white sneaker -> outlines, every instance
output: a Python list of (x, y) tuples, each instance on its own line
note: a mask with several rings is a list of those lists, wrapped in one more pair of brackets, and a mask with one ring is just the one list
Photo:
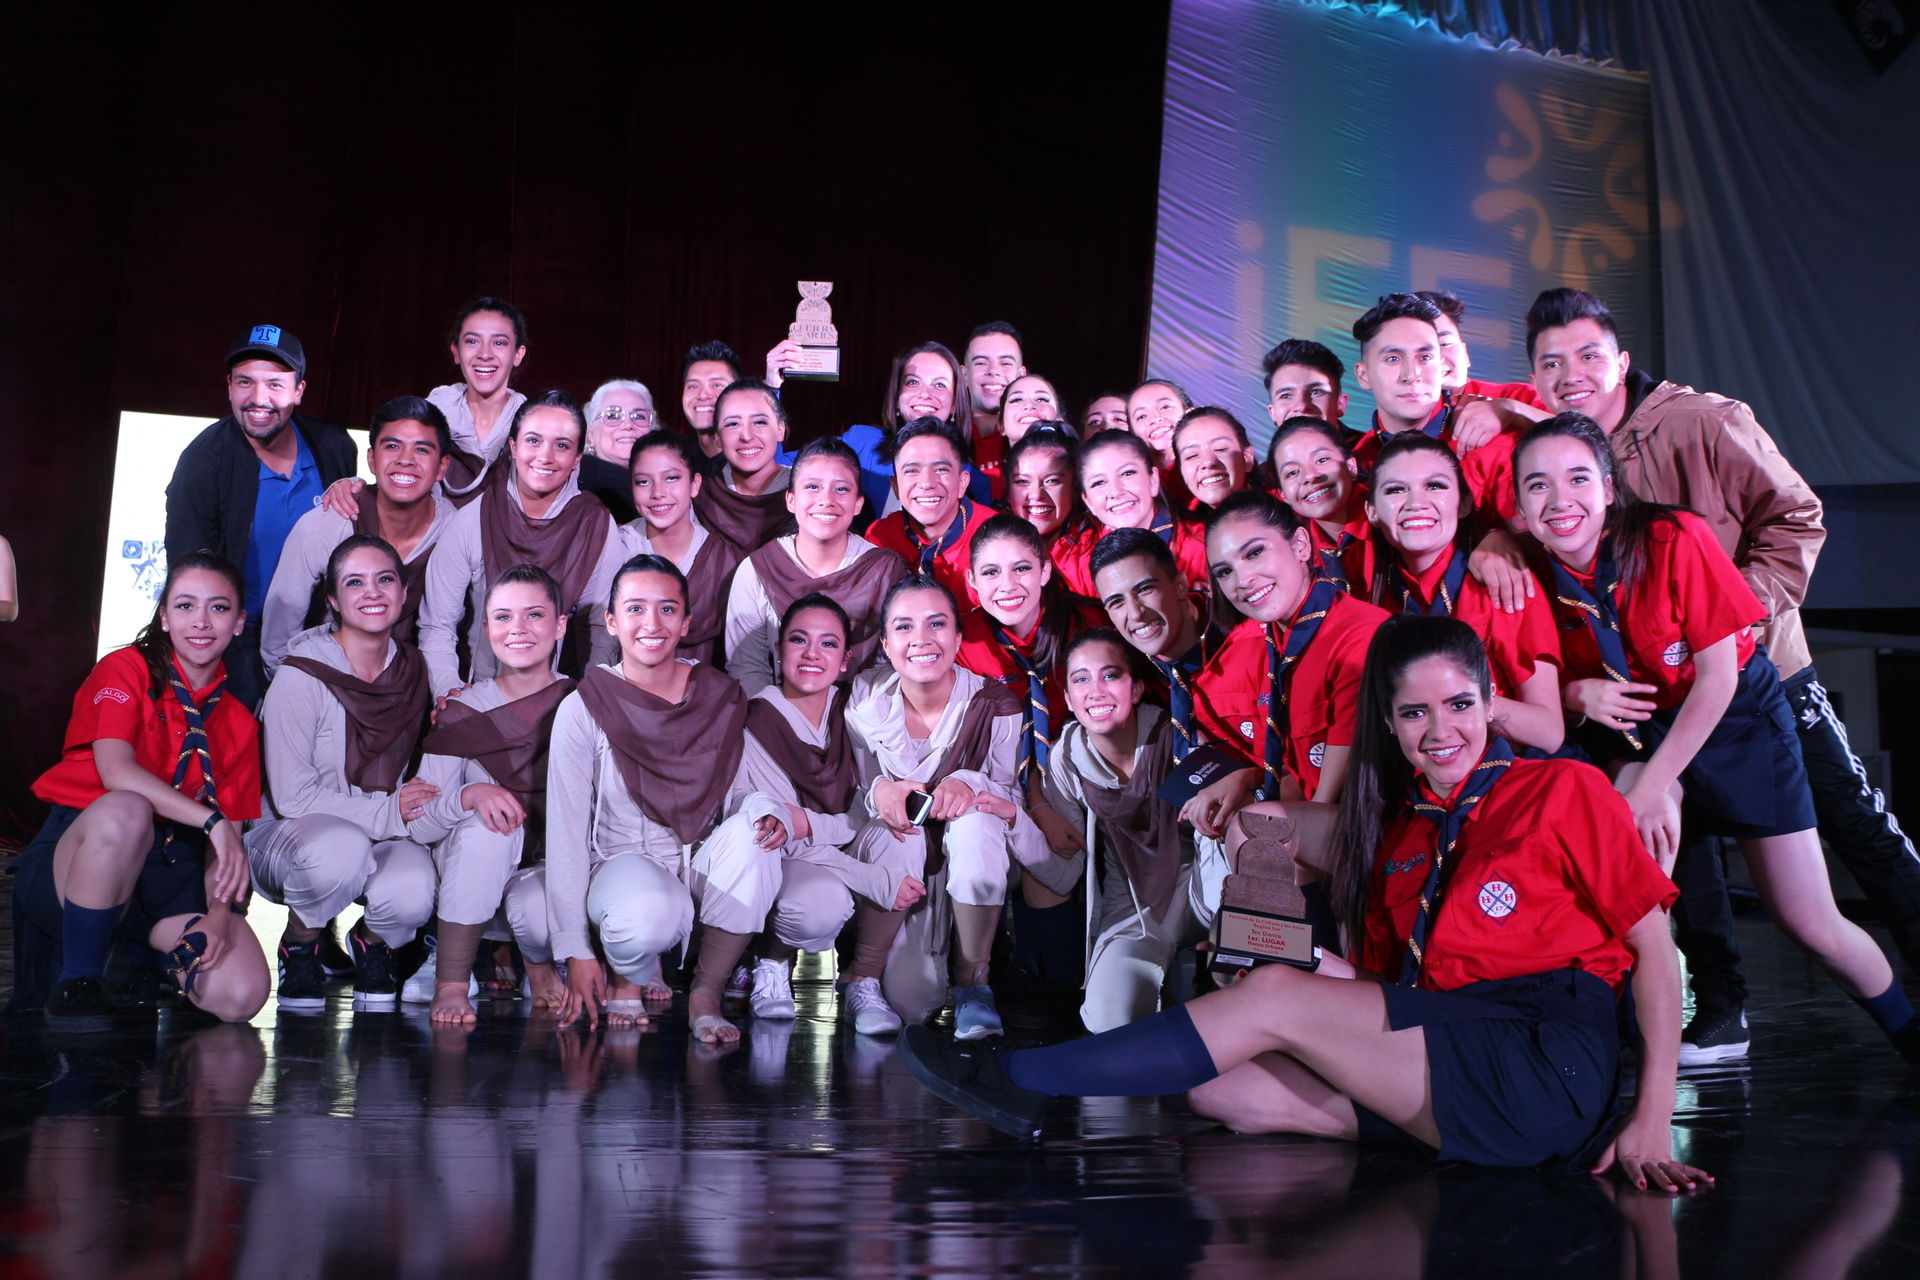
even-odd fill
[(788, 963), (762, 958), (755, 962), (751, 983), (750, 1006), (753, 1016), (760, 1019), (791, 1020), (796, 1017), (796, 1008), (792, 993), (790, 967)]
[(870, 977), (858, 979), (848, 984), (842, 996), (842, 1012), (853, 1023), (855, 1031), (863, 1035), (880, 1035), (898, 1032), (902, 1026), (902, 1019), (888, 1004), (881, 992), (879, 979)]
[[(435, 996), (437, 968), (435, 952), (429, 951), (427, 959), (404, 983), (400, 995), (401, 1002), (412, 1004), (431, 1004)], [(470, 975), (469, 979), (468, 996), (471, 1001), (478, 997), (478, 980)]]

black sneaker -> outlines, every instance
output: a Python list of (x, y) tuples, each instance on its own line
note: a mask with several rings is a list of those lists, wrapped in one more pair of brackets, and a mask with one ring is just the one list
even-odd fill
[(283, 939), (278, 949), (280, 968), (278, 1002), (280, 1009), (301, 1012), (316, 1012), (325, 1009), (326, 977), (321, 958), (321, 944), (318, 939), (305, 943), (290, 944)]
[(320, 937), (320, 953), (322, 968), (330, 981), (345, 981), (356, 973), (354, 960), (343, 947), (339, 938), (337, 922), (329, 922)]
[(935, 1095), (970, 1112), (1009, 1135), (1037, 1141), (1049, 1095), (1021, 1088), (1006, 1079), (999, 1065), (1000, 1050), (983, 1043), (952, 1041), (922, 1024), (907, 1027), (898, 1041), (898, 1052), (910, 1075)]
[(99, 977), (84, 976), (56, 981), (44, 1005), (44, 1014), (50, 1031), (66, 1033), (96, 1033), (110, 1030), (113, 1009)]
[(1745, 1058), (1749, 1054), (1750, 1036), (1743, 1008), (1736, 1006), (1729, 1009), (1698, 1012), (1685, 1029), (1678, 1053), (1678, 1066), (1685, 1067), (1709, 1065)]
[(363, 937), (359, 929), (349, 931), (347, 941), (353, 957), (354, 1005), (356, 1009), (394, 1009), (398, 1004), (399, 984), (393, 952), (383, 941)]
[(1920, 1067), (1920, 1017), (1916, 1017), (1900, 1030), (1889, 1033), (1889, 1038), (1908, 1064), (1914, 1067)]

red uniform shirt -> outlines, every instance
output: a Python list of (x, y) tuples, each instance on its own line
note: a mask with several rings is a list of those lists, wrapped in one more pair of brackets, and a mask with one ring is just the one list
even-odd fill
[[(111, 652), (98, 662), (75, 695), (61, 760), (33, 783), (32, 792), (43, 801), (81, 809), (106, 794), (94, 758), (93, 743), (103, 738), (129, 742), (141, 767), (171, 786), (187, 727), (185, 713), (171, 691), (164, 689), (158, 701), (149, 693), (150, 675), (143, 656), (131, 646)], [(224, 694), (206, 724), (219, 809), (231, 820), (242, 821), (261, 816), (261, 778), (257, 720), (237, 697)], [(187, 796), (196, 795), (203, 782), (198, 758), (191, 762), (180, 789)], [(224, 674), (223, 666), (206, 688), (190, 690), (196, 700)]]
[[(1623, 936), (1653, 908), (1670, 906), (1679, 893), (1644, 848), (1625, 800), (1600, 771), (1580, 761), (1515, 761), (1466, 819), (1437, 915), (1430, 921), (1420, 987), (1448, 991), (1479, 981), (1507, 979), (1565, 968), (1584, 969), (1619, 989), (1634, 957)], [(1399, 975), (1437, 840), (1438, 826), (1404, 805), (1384, 833), (1373, 868), (1360, 964), (1391, 979)]]
[[(1315, 796), (1327, 747), (1350, 747), (1354, 739), (1358, 695), (1367, 650), (1376, 629), (1390, 616), (1384, 610), (1343, 593), (1335, 599), (1313, 639), (1293, 669), (1289, 684), (1284, 728), (1287, 736), (1283, 765), (1310, 800)], [(1253, 759), (1265, 760), (1266, 710), (1277, 693), (1267, 659), (1264, 628), (1256, 632), (1263, 669), (1267, 669), (1250, 744)], [(1277, 650), (1284, 653), (1286, 638), (1283, 631), (1274, 637)]]
[[(1208, 654), (1207, 661), (1193, 680), (1196, 739), (1218, 743), (1252, 762), (1258, 762), (1265, 715), (1265, 696), (1270, 683), (1264, 632), (1260, 623), (1248, 620), (1238, 625)], [(1204, 618), (1208, 605), (1204, 596), (1194, 602)]]
[[(1368, 481), (1379, 452), (1394, 433), (1382, 431), (1380, 414), (1376, 411), (1373, 416), (1372, 425), (1353, 445), (1351, 455), (1357, 464), (1362, 482)], [(1452, 435), (1452, 422), (1447, 405), (1443, 403), (1420, 429), (1442, 442), (1451, 445)]]
[[(974, 533), (997, 513), (982, 503), (971, 503), (971, 515), (960, 537), (944, 551), (936, 555), (931, 569), (932, 575), (953, 593), (963, 612), (979, 603), (968, 580), (971, 544)], [(896, 511), (875, 522), (864, 535), (869, 542), (896, 552), (906, 561), (909, 568), (918, 571), (921, 553), (908, 535), (905, 512)]]
[[(984, 608), (974, 608), (966, 614), (961, 623), (961, 644), (956, 658), (959, 665), (988, 679), (1002, 681), (1025, 701), (1028, 679), (996, 637), (994, 621)], [(1072, 718), (1065, 699), (1065, 663), (1057, 659), (1044, 679), (1050, 726), (1055, 739)], [(1091, 626), (1106, 625), (1105, 612), (1089, 605), (1076, 605), (1071, 611), (1067, 634), (1057, 638), (1056, 654), (1064, 654), (1066, 644), (1077, 632)], [(1030, 659), (1039, 631), (1038, 625), (1025, 637), (1013, 637), (1015, 648)]]
[(1474, 504), (1475, 514), (1484, 529), (1508, 529), (1517, 515), (1517, 498), (1513, 474), (1513, 456), (1521, 433), (1516, 430), (1504, 432), (1488, 443), (1470, 451), (1460, 458), (1460, 465)]
[[(1681, 510), (1672, 521), (1655, 521), (1649, 541), (1646, 571), (1631, 593), (1618, 593), (1617, 604), (1632, 680), (1657, 686), (1656, 706), (1663, 711), (1679, 707), (1690, 690), (1696, 675), (1693, 655), (1730, 635), (1736, 635), (1738, 663), (1743, 670), (1757, 647), (1750, 628), (1765, 618), (1765, 610), (1700, 516)], [(1586, 614), (1560, 601), (1549, 575), (1542, 578), (1559, 631), (1563, 681), (1606, 677)], [(1592, 574), (1574, 574), (1591, 591)]]
[[(1469, 574), (1465, 576), (1451, 616), (1471, 626), (1487, 648), (1495, 694), (1510, 698), (1517, 698), (1519, 688), (1534, 674), (1536, 663), (1545, 662), (1557, 669), (1561, 661), (1561, 641), (1546, 590), (1538, 588), (1519, 613), (1510, 614), (1496, 606), (1487, 588)], [(1410, 575), (1410, 583), (1421, 606), (1430, 604), (1451, 562), (1451, 555), (1436, 562), (1425, 575)], [(1383, 603), (1391, 611), (1395, 602), (1389, 598)]]
[(1056, 576), (1069, 590), (1090, 600), (1097, 600), (1098, 596), (1090, 566), (1090, 560), (1093, 547), (1106, 530), (1096, 523), (1073, 532), (1063, 529), (1055, 538), (1049, 550), (1049, 556), (1055, 568)]
[(1175, 518), (1171, 548), (1177, 566), (1191, 591), (1211, 595), (1211, 578), (1208, 565), (1204, 527), (1196, 523)]
[(1532, 382), (1493, 383), (1477, 379), (1469, 379), (1455, 396), (1479, 396), (1491, 399), (1507, 399), (1538, 408), (1546, 408)]

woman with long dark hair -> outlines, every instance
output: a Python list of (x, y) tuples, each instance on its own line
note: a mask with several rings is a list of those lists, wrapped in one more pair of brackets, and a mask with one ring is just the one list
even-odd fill
[[(1298, 847), (1333, 884), (1355, 963), (1316, 951), (1311, 969), (1277, 962), (1256, 968), (1225, 989), (1097, 1037), (1042, 1049), (987, 1055), (909, 1032), (901, 1053), (922, 1083), (1012, 1132), (1036, 1133), (1046, 1094), (1149, 1096), (1189, 1090), (1193, 1108), (1238, 1130), (1407, 1143), (1438, 1157), (1494, 1166), (1620, 1167), (1627, 1179), (1664, 1190), (1687, 1190), (1709, 1177), (1673, 1158), (1671, 1130), (1678, 1035), (1679, 975), (1664, 908), (1678, 895), (1636, 837), (1630, 812), (1600, 772), (1578, 761), (1518, 761), (1491, 731), (1485, 650), (1469, 627), (1449, 618), (1399, 617), (1381, 626), (1368, 652), (1351, 771), (1338, 810), (1298, 806)], [(1637, 1092), (1624, 1126), (1613, 1131), (1620, 1062), (1619, 996), (1631, 985), (1640, 1043)], [(1274, 854), (1284, 889), (1295, 839), (1265, 824), (1237, 850), (1243, 867), (1255, 852)]]
[(1566, 735), (1559, 690), (1560, 639), (1545, 592), (1528, 592), (1519, 611), (1499, 609), (1488, 587), (1469, 572), (1469, 557), (1473, 546), (1471, 494), (1457, 456), (1447, 445), (1416, 431), (1394, 436), (1378, 453), (1364, 510), (1384, 541), (1367, 594), (1374, 603), (1390, 611), (1457, 617), (1472, 626), (1487, 647), (1494, 686), (1493, 713), (1500, 732), (1517, 744), (1545, 755), (1560, 751)]
[(375, 536), (355, 535), (340, 542), (326, 567), (329, 622), (297, 634), (262, 706), (269, 818), (248, 831), (246, 843), (256, 885), (267, 899), (288, 907), (288, 922), (279, 947), (283, 968), (277, 1000), (284, 1010), (317, 1011), (325, 1005), (325, 978), (320, 961), (321, 930), (352, 902), (364, 902), (367, 912), (349, 934), (357, 1008), (386, 1009), (398, 1003), (398, 981), (392, 950), (411, 942), (430, 917), (435, 903), (432, 856), (407, 833), (438, 789), (409, 774), (430, 704), (426, 661), (416, 649), (392, 638), (404, 592), (402, 563), (392, 547)]
[(1536, 575), (1548, 584), (1561, 635), (1564, 706), (1584, 721), (1574, 732), (1589, 756), (1609, 765), (1649, 849), (1669, 868), (1678, 853), (1683, 792), (1689, 830), (1732, 837), (1741, 845), (1766, 912), (1789, 938), (1818, 961), (1906, 1055), (1920, 1061), (1920, 1021), (1872, 937), (1841, 914), (1832, 894), (1793, 718), (1773, 663), (1751, 633), (1766, 611), (1702, 518), (1683, 509), (1640, 501), (1622, 481), (1607, 437), (1591, 419), (1565, 412), (1528, 430), (1516, 447), (1514, 467), (1520, 513), (1543, 550)]
[(9, 1009), (43, 1007), (54, 1030), (107, 1030), (112, 1010), (100, 980), (115, 942), (138, 948), (167, 972), (192, 1004), (228, 1022), (249, 1019), (265, 1002), (270, 980), (260, 945), (232, 906), (247, 895), (249, 867), (237, 824), (260, 814), (258, 731), (252, 712), (227, 692), (223, 655), (245, 623), (241, 572), (224, 557), (198, 550), (173, 562), (152, 618), (133, 643), (101, 658), (76, 694), (61, 761), (34, 782), (34, 794), (54, 807), (17, 864), (14, 891), (14, 992)]

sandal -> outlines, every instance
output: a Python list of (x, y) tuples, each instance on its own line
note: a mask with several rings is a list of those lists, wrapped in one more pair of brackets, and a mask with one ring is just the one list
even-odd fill
[(610, 1028), (615, 1017), (630, 1019), (630, 1028), (642, 1028), (650, 1025), (645, 1001), (640, 999), (621, 998), (606, 1000), (604, 1007)]
[[(736, 1043), (739, 1037), (738, 1028), (726, 1018), (715, 1015), (707, 1015), (694, 1019), (691, 1028), (692, 1041), (700, 1045), (724, 1045)], [(723, 1038), (717, 1030), (723, 1027), (733, 1029), (736, 1034), (730, 1038)], [(707, 1031), (715, 1032), (712, 1036), (702, 1035)]]
[(178, 941), (162, 958), (167, 962), (166, 974), (177, 983), (180, 994), (190, 998), (199, 975), (199, 970), (207, 945), (207, 934), (203, 931), (190, 931), (204, 916), (196, 915), (188, 920)]

